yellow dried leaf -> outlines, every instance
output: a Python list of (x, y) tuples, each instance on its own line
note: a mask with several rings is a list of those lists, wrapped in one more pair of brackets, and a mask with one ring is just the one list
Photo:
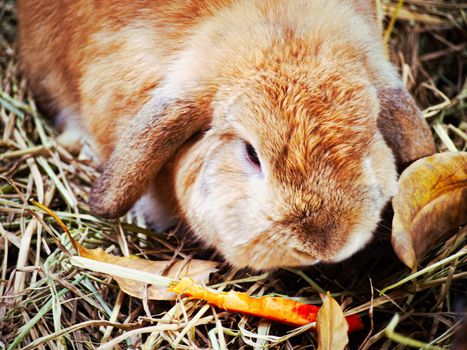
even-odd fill
[(408, 167), (402, 174), (399, 180), (398, 192), (393, 199), (394, 217), (392, 227), (392, 245), (397, 255), (408, 267), (415, 269), (422, 255), (448, 235), (461, 226), (467, 224), (467, 152), (440, 153), (418, 160)]
[[(168, 285), (151, 285), (134, 279), (121, 277), (119, 267), (124, 268), (131, 269), (131, 272), (123, 271), (125, 276), (135, 276), (139, 273), (149, 273), (153, 275), (144, 275), (153, 280), (161, 276), (167, 277), (171, 279), (178, 279), (184, 277), (192, 278), (195, 282), (204, 284), (209, 281), (209, 275), (216, 271), (217, 263), (212, 261), (200, 260), (155, 261), (142, 259), (134, 256), (124, 257), (115, 256), (107, 253), (102, 248), (92, 249), (88, 249), (84, 247), (72, 237), (68, 229), (61, 219), (51, 210), (47, 207), (33, 200), (34, 205), (51, 215), (68, 236), (79, 257), (84, 258), (79, 264), (84, 264), (86, 259), (90, 259), (88, 265), (80, 267), (90, 268), (95, 271), (107, 273), (115, 279), (123, 291), (129, 295), (143, 299), (154, 300), (174, 300), (176, 295), (167, 291)], [(89, 263), (93, 263), (91, 267)]]
[(318, 342), (318, 350), (343, 350), (348, 343), (348, 326), (342, 310), (340, 306), (329, 294), (327, 295), (320, 295), (323, 303), (317, 315), (316, 324), (317, 322)]
[[(128, 268), (138, 271), (151, 273), (155, 275), (164, 276), (174, 279), (178, 279), (182, 277), (188, 277), (192, 279), (197, 283), (205, 284), (208, 283), (210, 274), (216, 271), (217, 262), (202, 260), (191, 260), (159, 261), (147, 260), (132, 256), (128, 257), (122, 257), (109, 254), (104, 251), (100, 248), (96, 249), (86, 249), (80, 246), (80, 256), (97, 261)], [(148, 300), (173, 300), (177, 297), (175, 293), (168, 292), (166, 286), (148, 285), (145, 283), (131, 279), (116, 276), (109, 273), (115, 279), (122, 290), (126, 293), (130, 295), (141, 299), (147, 297)]]

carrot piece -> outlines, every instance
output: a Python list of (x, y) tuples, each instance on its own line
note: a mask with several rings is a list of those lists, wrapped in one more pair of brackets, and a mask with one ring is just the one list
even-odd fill
[[(190, 278), (182, 278), (179, 282), (175, 283), (169, 287), (169, 291), (178, 294), (182, 294), (192, 298), (204, 300), (213, 305), (227, 310), (264, 318), (294, 326), (302, 326), (310, 323), (315, 322), (319, 307), (279, 297), (271, 297), (267, 296), (259, 297), (252, 297), (245, 293), (232, 291), (226, 292), (221, 292), (204, 287), (196, 284)], [(351, 315), (346, 318), (349, 327), (348, 331), (350, 332), (362, 329), (363, 323), (358, 315)]]

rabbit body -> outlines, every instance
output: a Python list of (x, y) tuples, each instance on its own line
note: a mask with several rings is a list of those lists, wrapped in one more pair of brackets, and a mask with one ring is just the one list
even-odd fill
[(385, 55), (371, 0), (307, 0), (97, 1), (79, 0), (69, 1), (21, 0), (19, 6), (21, 66), (42, 107), (57, 115), (66, 128), (75, 127), (97, 146), (104, 169), (90, 196), (90, 207), (97, 216), (116, 217), (125, 213), (143, 195), (147, 213), (159, 224), (177, 215), (186, 221), (199, 238), (217, 248), (232, 265), (261, 269), (312, 264), (321, 261), (337, 261), (347, 258), (370, 240), (380, 218), (381, 211), (396, 190), (397, 166), (434, 152), (431, 135), (416, 106)]

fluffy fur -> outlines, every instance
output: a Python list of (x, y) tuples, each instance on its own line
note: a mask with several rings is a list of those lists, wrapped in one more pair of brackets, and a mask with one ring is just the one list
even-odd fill
[[(431, 134), (418, 109), (385, 56), (373, 14), (372, 1), (318, 0), (215, 0), (193, 1), (66, 1), (19, 1), (22, 68), (37, 95), (51, 112), (78, 111), (83, 131), (94, 139), (105, 165), (103, 173), (90, 195), (90, 204), (95, 214), (114, 218), (126, 212), (142, 196), (158, 203), (154, 206), (164, 217), (180, 215), (205, 242), (216, 247), (234, 265), (260, 269), (311, 264), (321, 261), (337, 261), (347, 258), (370, 240), (383, 208), (396, 189), (396, 158), (400, 166), (434, 151)], [(248, 160), (245, 143), (253, 144), (261, 164), (260, 168)]]

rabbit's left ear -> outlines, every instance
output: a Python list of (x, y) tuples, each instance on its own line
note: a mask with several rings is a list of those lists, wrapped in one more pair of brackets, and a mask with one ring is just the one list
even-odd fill
[[(377, 122), (378, 127), (388, 145), (392, 150), (396, 158), (399, 170), (401, 170), (417, 159), (434, 154), (436, 151), (433, 138), (430, 129), (421, 112), (411, 95), (403, 85), (400, 80), (391, 64), (379, 61), (374, 68), (376, 72), (385, 72), (374, 81), (380, 104), (380, 111)], [(374, 0), (354, 0), (352, 3), (359, 14), (366, 20), (368, 24), (377, 35), (382, 37), (376, 18), (376, 4)]]
[(149, 100), (132, 120), (124, 133), (120, 138), (110, 158), (106, 163), (102, 174), (93, 187), (90, 194), (89, 203), (93, 214), (108, 218), (115, 218), (126, 213), (148, 188), (151, 182), (166, 163), (187, 140), (195, 133), (206, 128), (211, 121), (208, 101), (197, 101), (185, 98), (166, 98), (161, 94), (157, 94)]
[(403, 86), (398, 87), (383, 87), (378, 89), (378, 95), (380, 103), (380, 111), (377, 122), (378, 127), (387, 143), (392, 150), (396, 158), (399, 168), (404, 168), (417, 159), (434, 154), (436, 151), (432, 134), (429, 127), (416, 103), (409, 93)]

